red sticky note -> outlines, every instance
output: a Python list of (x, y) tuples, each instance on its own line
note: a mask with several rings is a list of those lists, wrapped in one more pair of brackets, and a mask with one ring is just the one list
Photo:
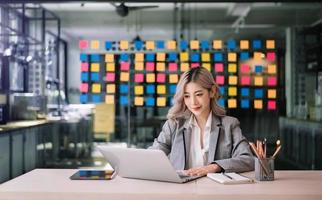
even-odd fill
[(130, 63), (128, 62), (121, 62), (120, 65), (121, 70), (124, 71), (128, 71), (130, 66)]
[(215, 82), (219, 85), (223, 85), (225, 81), (225, 80), (224, 76), (216, 76), (216, 81)]
[(218, 72), (223, 72), (224, 70), (224, 68), (223, 63), (216, 63), (214, 64), (214, 68), (215, 70), (213, 71)]
[(241, 85), (250, 85), (250, 77), (248, 76), (242, 76), (241, 79)]
[(80, 86), (80, 91), (84, 93), (88, 92), (88, 84), (86, 83), (82, 83)]
[(267, 80), (267, 85), (270, 86), (276, 86), (277, 84), (277, 78), (275, 77), (268, 77)]
[(176, 72), (178, 70), (178, 66), (177, 63), (169, 63), (168, 67), (169, 71), (174, 72)]
[(157, 82), (160, 83), (165, 83), (166, 79), (166, 78), (165, 74), (159, 74), (161, 73), (157, 74)]
[(198, 63), (191, 63), (191, 68), (195, 68), (200, 66), (200, 64)]
[(140, 83), (144, 82), (144, 74), (138, 73), (134, 75), (134, 80), (136, 83)]
[(89, 70), (88, 63), (81, 63), (81, 71), (83, 72), (87, 72)]
[(268, 100), (267, 106), (268, 110), (275, 110), (276, 108), (276, 101), (270, 100), (269, 102)]
[(80, 40), (79, 43), (79, 48), (82, 49), (86, 49), (88, 47), (88, 43), (87, 40)]
[(245, 64), (241, 64), (241, 65), (240, 69), (242, 73), (249, 73), (250, 71), (250, 69), (249, 65)]
[(115, 73), (106, 73), (106, 81), (110, 82), (114, 82), (115, 80)]
[(153, 62), (147, 62), (146, 65), (146, 71), (154, 71), (155, 67), (155, 63)]
[(268, 52), (266, 56), (268, 61), (275, 61), (276, 56), (275, 53), (276, 52)]

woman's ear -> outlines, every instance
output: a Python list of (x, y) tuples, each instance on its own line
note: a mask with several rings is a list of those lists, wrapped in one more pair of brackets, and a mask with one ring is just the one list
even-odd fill
[(210, 96), (211, 98), (215, 98), (217, 93), (217, 87), (214, 85), (213, 85), (210, 91)]

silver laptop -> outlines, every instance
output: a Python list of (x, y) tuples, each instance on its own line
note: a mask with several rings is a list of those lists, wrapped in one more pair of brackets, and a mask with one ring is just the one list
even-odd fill
[(114, 169), (119, 176), (127, 178), (131, 178), (140, 179), (162, 181), (180, 183), (184, 183), (198, 178), (202, 176), (188, 176), (174, 169), (165, 153), (160, 150), (141, 149), (127, 148), (123, 148), (103, 146), (98, 146), (99, 150)]

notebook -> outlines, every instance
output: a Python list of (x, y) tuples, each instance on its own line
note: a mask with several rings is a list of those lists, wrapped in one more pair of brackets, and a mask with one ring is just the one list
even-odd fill
[(238, 184), (253, 183), (254, 181), (253, 179), (246, 177), (236, 173), (209, 173), (208, 172), (207, 177), (219, 183), (224, 184)]

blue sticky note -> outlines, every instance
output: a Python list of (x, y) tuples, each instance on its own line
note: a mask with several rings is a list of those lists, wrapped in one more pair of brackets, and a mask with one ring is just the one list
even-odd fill
[(262, 42), (259, 40), (253, 40), (252, 44), (253, 48), (254, 49), (258, 49), (262, 48)]
[(169, 53), (168, 56), (168, 61), (171, 62), (172, 61), (176, 61), (177, 59), (177, 53)]
[(214, 61), (223, 61), (223, 54), (218, 52), (217, 52), (213, 54)]
[(89, 74), (86, 72), (82, 72), (81, 75), (81, 81), (87, 82), (89, 80), (88, 77)]
[(254, 93), (254, 97), (257, 98), (262, 98), (263, 96), (263, 89), (255, 89)]
[(175, 94), (176, 90), (176, 85), (171, 85), (170, 84), (169, 89), (170, 94)]
[(225, 100), (221, 98), (217, 101), (218, 105), (220, 105), (221, 107), (225, 107)]
[(154, 106), (155, 104), (155, 98), (151, 97), (147, 97), (146, 99), (145, 97), (145, 102), (146, 106)]
[(157, 42), (156, 40), (156, 45), (157, 49), (164, 49), (165, 48), (165, 44), (164, 41), (158, 40)]
[(113, 42), (109, 41), (106, 41), (105, 44), (105, 49), (107, 50), (111, 50), (113, 46)]
[(240, 55), (240, 60), (248, 60), (249, 58), (249, 52), (241, 52)]
[(200, 55), (197, 53), (192, 53), (190, 56), (190, 60), (193, 62), (199, 62), (200, 60)]
[(119, 88), (120, 92), (120, 93), (125, 94), (127, 94), (129, 92), (128, 85), (122, 84), (121, 84)]
[(87, 103), (88, 101), (88, 95), (86, 94), (81, 94), (80, 97), (80, 102), (83, 103)]
[(100, 62), (100, 55), (98, 54), (92, 54), (91, 57), (91, 62)]
[(155, 92), (155, 85), (147, 85), (146, 88), (146, 93), (149, 94), (154, 94)]
[(250, 101), (245, 99), (242, 99), (240, 102), (241, 109), (242, 108), (249, 108), (250, 106)]
[(146, 61), (152, 61), (152, 63), (155, 59), (155, 54), (153, 53), (147, 53), (146, 56)]
[(250, 92), (249, 88), (241, 88), (241, 96), (245, 97), (249, 96)]
[(92, 96), (92, 102), (95, 103), (99, 103), (103, 100), (101, 100), (101, 95), (97, 94), (93, 95)]
[(188, 42), (186, 40), (182, 40), (180, 43), (180, 48), (181, 50), (185, 50), (188, 49)]
[(80, 53), (80, 60), (83, 62), (87, 62), (88, 61), (88, 57), (87, 54), (82, 53), (81, 55)]
[(120, 105), (128, 105), (128, 97), (126, 96), (120, 96)]
[(219, 91), (221, 95), (224, 95), (225, 93), (225, 87), (221, 86), (220, 88), (219, 86)]
[(173, 106), (174, 105), (174, 101), (173, 97), (171, 97), (169, 98), (170, 106)]
[(263, 71), (263, 67), (259, 65), (256, 65), (255, 68), (255, 73), (262, 73)]
[(230, 49), (235, 49), (236, 47), (236, 41), (232, 39), (231, 39), (227, 41), (227, 48)]
[(127, 53), (123, 53), (120, 55), (120, 59), (121, 61), (125, 61), (125, 62), (129, 60), (129, 55)]
[(99, 73), (95, 72), (91, 73), (91, 81), (99, 81)]
[(202, 40), (201, 43), (201, 48), (202, 50), (206, 50), (209, 49), (209, 42), (206, 40)]
[(140, 40), (135, 40), (134, 45), (135, 49), (137, 50), (141, 50), (143, 47), (143, 42)]

